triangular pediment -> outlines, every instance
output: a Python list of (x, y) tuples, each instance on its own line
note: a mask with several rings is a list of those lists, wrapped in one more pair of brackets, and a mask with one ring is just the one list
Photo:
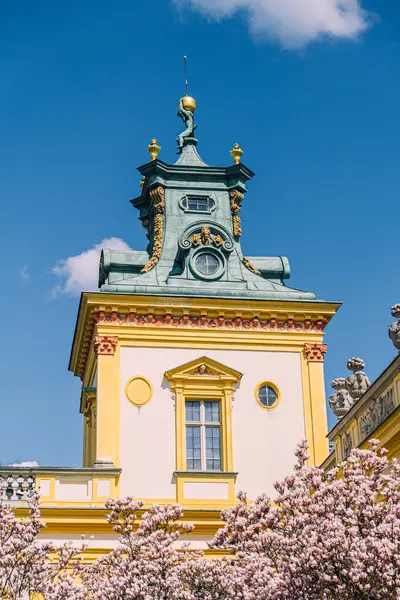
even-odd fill
[(218, 379), (226, 379), (237, 382), (241, 379), (242, 374), (234, 369), (205, 356), (203, 356), (166, 372), (165, 375), (168, 380), (195, 378)]

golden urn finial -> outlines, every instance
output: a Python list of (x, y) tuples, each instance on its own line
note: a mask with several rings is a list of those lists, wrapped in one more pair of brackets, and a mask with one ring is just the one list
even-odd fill
[(156, 160), (161, 149), (161, 147), (157, 145), (157, 141), (154, 137), (151, 141), (151, 142), (148, 147), (148, 151), (152, 160)]
[(239, 164), (241, 159), (242, 154), (243, 156), (243, 151), (240, 147), (238, 143), (235, 143), (233, 146), (232, 151), (231, 149), (230, 154), (236, 164)]

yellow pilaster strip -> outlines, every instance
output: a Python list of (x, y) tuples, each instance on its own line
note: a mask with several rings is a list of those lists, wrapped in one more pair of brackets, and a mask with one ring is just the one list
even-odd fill
[(175, 388), (176, 398), (175, 402), (176, 422), (176, 471), (182, 471), (186, 470), (186, 451), (185, 428), (185, 403), (183, 393), (183, 387), (181, 383), (177, 383)]
[(109, 353), (98, 351), (97, 413), (96, 418), (96, 462), (112, 463), (116, 467), (120, 467), (120, 352), (119, 344), (115, 343), (114, 351)]
[(327, 436), (327, 418), (325, 392), (323, 362), (308, 362), (308, 369), (310, 394), (312, 417), (314, 462), (317, 467), (325, 460), (329, 453), (329, 446)]

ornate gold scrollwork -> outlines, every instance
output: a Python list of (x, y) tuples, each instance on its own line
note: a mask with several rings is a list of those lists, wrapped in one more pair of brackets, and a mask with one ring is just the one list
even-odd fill
[(243, 257), (242, 261), (245, 267), (252, 272), (257, 275), (258, 275), (262, 274), (260, 272), (247, 257)]
[(163, 216), (165, 205), (164, 196), (165, 192), (163, 186), (159, 186), (149, 191), (156, 213), (154, 220), (154, 238), (152, 254), (150, 259), (141, 271), (142, 272), (148, 272), (158, 263), (161, 253), (163, 242)]
[(244, 197), (243, 193), (236, 189), (230, 190), (231, 208), (233, 227), (233, 233), (235, 237), (240, 237), (242, 233), (241, 224), (241, 220), (238, 214), (241, 209), (241, 203)]

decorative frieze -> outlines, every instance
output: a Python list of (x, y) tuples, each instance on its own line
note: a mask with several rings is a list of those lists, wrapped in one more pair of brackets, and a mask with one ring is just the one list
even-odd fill
[(94, 350), (97, 355), (114, 355), (118, 342), (118, 336), (105, 336), (95, 335), (93, 338), (93, 342)]
[(324, 356), (327, 350), (327, 345), (320, 343), (306, 343), (304, 346), (304, 351), (306, 358), (308, 362), (324, 362)]
[[(298, 322), (293, 319), (279, 320), (274, 318), (266, 319), (261, 319), (257, 317), (249, 318), (240, 317), (230, 318), (223, 316), (212, 318), (205, 315), (199, 316), (186, 315), (180, 316), (175, 316), (171, 314), (160, 315), (150, 314), (137, 314), (132, 312), (128, 314), (99, 312), (95, 317), (97, 324), (108, 324), (118, 326), (136, 326), (145, 327), (200, 328), (222, 330), (220, 329), (250, 330), (277, 331), (296, 333), (300, 332), (319, 333), (323, 331), (325, 324), (322, 320)], [(326, 344), (305, 344), (311, 347), (312, 351), (310, 355), (322, 356), (322, 359), (310, 358), (307, 360), (323, 360), (323, 354), (326, 350)]]
[(361, 442), (368, 438), (373, 431), (386, 420), (386, 419), (396, 408), (394, 392), (394, 388), (392, 387), (388, 390), (385, 393), (377, 398), (372, 398), (365, 410), (359, 417), (359, 429)]

